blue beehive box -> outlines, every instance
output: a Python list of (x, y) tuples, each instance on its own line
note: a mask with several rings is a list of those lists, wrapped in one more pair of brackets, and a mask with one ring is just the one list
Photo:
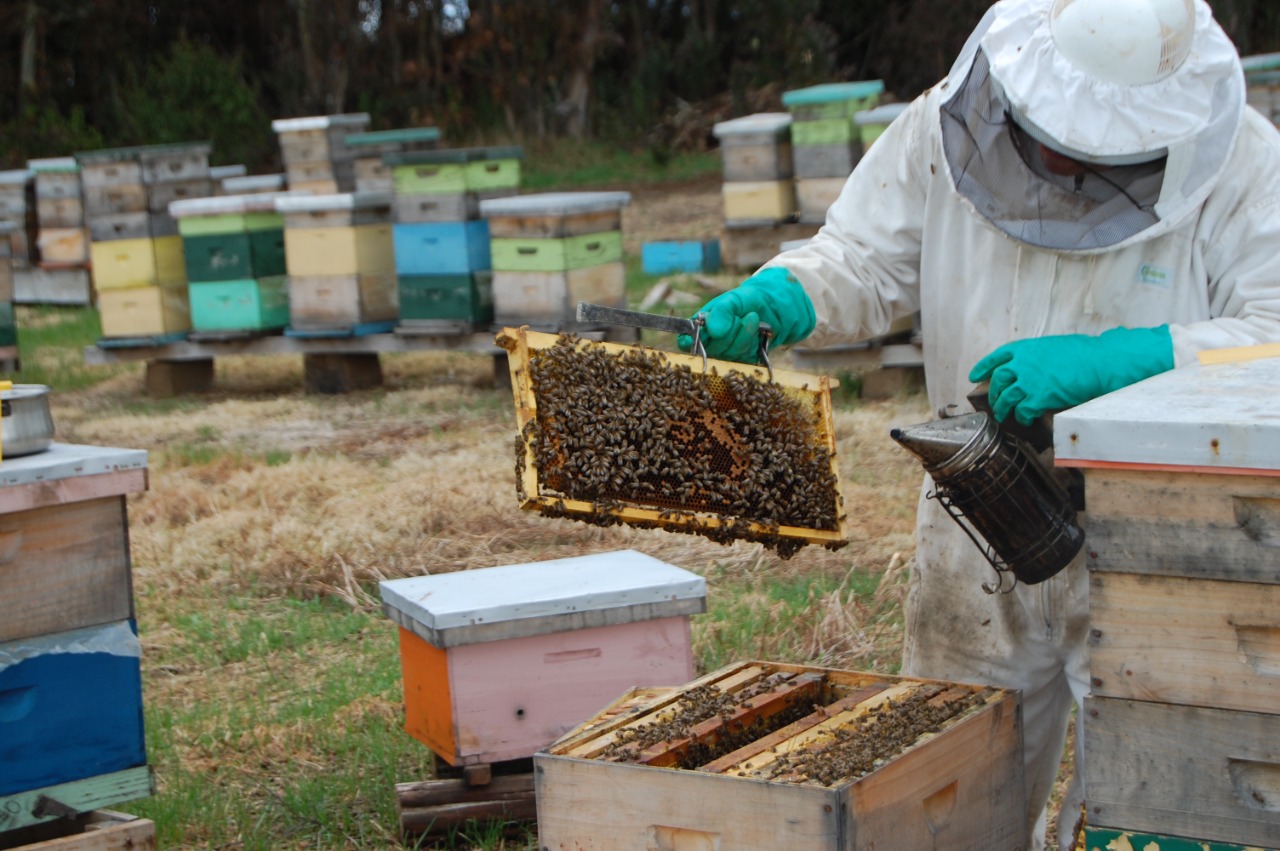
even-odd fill
[(441, 222), (394, 224), (392, 230), (396, 270), (399, 275), (437, 275), (460, 274), (491, 269), (490, 236), (488, 222), (482, 219), (462, 222)]
[(703, 241), (665, 241), (645, 243), (642, 247), (642, 267), (645, 274), (656, 275), (683, 272), (717, 272), (721, 264), (719, 240), (712, 239)]
[(140, 666), (140, 644), (131, 620), (112, 623), (0, 643), (0, 797), (146, 765)]

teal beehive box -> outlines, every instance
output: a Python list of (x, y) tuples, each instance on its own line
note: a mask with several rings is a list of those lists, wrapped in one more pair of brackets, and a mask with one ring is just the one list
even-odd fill
[(265, 331), (281, 329), (288, 325), (290, 317), (287, 278), (284, 274), (254, 279), (193, 282), (189, 284), (190, 307), (193, 330), (200, 332), (248, 331)]

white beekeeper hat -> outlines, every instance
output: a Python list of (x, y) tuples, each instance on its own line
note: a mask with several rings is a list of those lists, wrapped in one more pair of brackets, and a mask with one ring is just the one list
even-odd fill
[(1149, 209), (1155, 220), (1175, 220), (1202, 202), (1225, 167), (1242, 121), (1246, 89), (1237, 50), (1215, 20), (1205, 0), (1001, 0), (990, 8), (962, 51), (948, 79), (954, 110), (973, 68), (981, 64), (992, 97), (1027, 135), (1064, 155), (1097, 166), (1115, 167), (1163, 161), (1163, 176)]

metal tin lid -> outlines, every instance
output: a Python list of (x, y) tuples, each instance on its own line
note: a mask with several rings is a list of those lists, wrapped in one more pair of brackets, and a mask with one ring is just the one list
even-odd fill
[(326, 129), (332, 127), (348, 127), (367, 126), (371, 117), (366, 113), (355, 113), (278, 119), (272, 121), (272, 129), (277, 133), (294, 132), (311, 130)]
[(737, 136), (758, 134), (771, 135), (780, 137), (788, 133), (793, 120), (791, 113), (758, 113), (717, 123), (713, 127), (713, 135), (718, 139)]
[(434, 141), (438, 141), (441, 136), (440, 129), (433, 127), (418, 127), (359, 133), (346, 136), (345, 141), (348, 146), (354, 147), (373, 146), (389, 144), (401, 144)]
[(1241, 65), (1246, 75), (1261, 71), (1280, 70), (1280, 53), (1271, 53), (1267, 54), (1257, 54), (1240, 58)]
[(531, 215), (554, 216), (616, 210), (628, 205), (631, 199), (630, 192), (617, 191), (613, 192), (565, 192), (518, 195), (482, 200), (479, 204), (480, 216), (527, 216)]
[(202, 216), (232, 215), (250, 212), (276, 212), (275, 202), (279, 199), (287, 197), (310, 196), (310, 192), (306, 190), (296, 190), (292, 192), (277, 192), (215, 196), (176, 200), (169, 204), (169, 214), (178, 219)]
[(858, 111), (854, 116), (854, 123), (860, 126), (875, 124), (889, 124), (894, 120), (907, 108), (908, 104), (902, 103), (891, 103), (882, 105), (869, 110)]
[(210, 178), (217, 181), (221, 181), (229, 178), (246, 176), (247, 172), (247, 167), (242, 164), (233, 164), (235, 165), (215, 166), (210, 166), (209, 173)]
[(393, 196), (391, 192), (381, 191), (314, 195), (297, 193), (282, 193), (275, 198), (275, 208), (278, 212), (285, 213), (319, 212), (376, 208), (391, 206)]
[(434, 150), (393, 152), (383, 155), (383, 162), (389, 165), (415, 165), (464, 163), (480, 159), (473, 149), (447, 148)]
[(782, 103), (787, 106), (823, 104), (848, 100), (863, 99), (883, 93), (884, 85), (882, 80), (869, 80), (838, 83), (830, 83), (784, 92), (782, 96)]
[(385, 612), (396, 622), (438, 647), (443, 647), (639, 621), (705, 611), (706, 580), (690, 572), (630, 549), (579, 557), (385, 581), (379, 584)]
[(0, 467), (0, 487), (29, 484), (44, 481), (147, 468), (147, 452), (143, 450), (101, 447), (61, 443), (54, 441), (45, 452), (29, 455), (4, 459)]
[(286, 183), (286, 174), (267, 174), (265, 175), (247, 175), (243, 177), (231, 177), (223, 180), (223, 189), (229, 193), (275, 189), (284, 190)]
[(1280, 358), (1273, 358), (1209, 365), (1192, 365), (1165, 372), (1055, 415), (1053, 426), (1056, 462), (1108, 462), (1248, 470), (1280, 470), (1280, 370)]
[(29, 169), (37, 174), (50, 173), (74, 173), (80, 170), (79, 165), (74, 157), (66, 157), (46, 158), (29, 160), (27, 164)]
[(192, 154), (208, 156), (212, 149), (212, 143), (207, 140), (164, 144), (148, 145), (137, 148), (138, 158), (142, 161), (148, 161), (178, 155)]
[(0, 185), (23, 185), (32, 180), (34, 176), (34, 172), (29, 169), (21, 169), (17, 170), (0, 171)]

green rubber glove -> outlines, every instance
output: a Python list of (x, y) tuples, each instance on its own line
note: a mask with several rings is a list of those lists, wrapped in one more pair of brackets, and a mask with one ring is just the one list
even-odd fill
[[(704, 316), (705, 322), (700, 338), (710, 357), (748, 363), (755, 362), (759, 347), (758, 327), (760, 323), (769, 324), (773, 334), (771, 345), (784, 346), (800, 341), (811, 333), (816, 323), (816, 314), (811, 301), (797, 279), (783, 267), (771, 267), (756, 273), (744, 281), (736, 288), (713, 298), (698, 313)], [(680, 335), (677, 342), (682, 351), (690, 351), (693, 339), (688, 335)]]
[(989, 400), (997, 421), (1003, 422), (1011, 412), (1022, 425), (1030, 425), (1046, 412), (1066, 409), (1173, 368), (1174, 364), (1172, 339), (1167, 324), (1153, 328), (1115, 328), (1096, 336), (1079, 334), (1041, 337), (1015, 341), (999, 347), (978, 362), (969, 373), (969, 380), (978, 383), (989, 381)]

